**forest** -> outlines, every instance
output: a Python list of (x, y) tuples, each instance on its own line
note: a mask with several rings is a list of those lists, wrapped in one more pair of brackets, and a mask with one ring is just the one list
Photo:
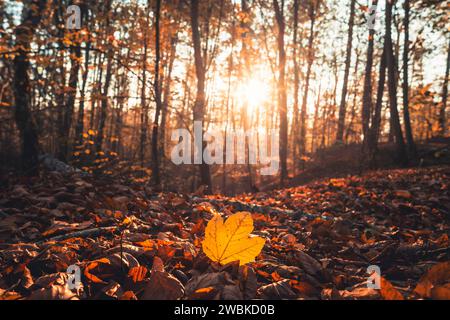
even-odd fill
[(450, 62), (450, 2), (441, 0), (0, 0), (0, 300), (275, 300), (450, 300), (450, 136), (448, 102)]

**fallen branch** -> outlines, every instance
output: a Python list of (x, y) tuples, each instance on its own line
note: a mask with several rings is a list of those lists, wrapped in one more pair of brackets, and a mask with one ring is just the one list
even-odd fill
[(120, 227), (118, 226), (114, 226), (110, 227), (102, 227), (83, 230), (62, 235), (53, 237), (48, 239), (42, 240), (35, 244), (40, 245), (47, 242), (57, 241), (61, 241), (66, 240), (71, 238), (84, 237), (93, 237), (112, 232), (118, 229)]

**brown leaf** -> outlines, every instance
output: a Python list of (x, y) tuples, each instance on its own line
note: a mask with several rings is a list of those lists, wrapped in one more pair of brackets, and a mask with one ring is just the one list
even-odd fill
[(322, 271), (322, 265), (315, 259), (306, 253), (302, 251), (297, 251), (295, 255), (296, 262), (298, 263), (299, 267), (300, 267), (308, 273), (312, 275), (315, 275)]
[(261, 299), (276, 300), (289, 299), (293, 299), (297, 296), (292, 290), (289, 284), (289, 280), (287, 279), (281, 281), (270, 284), (262, 287), (258, 289), (258, 295)]
[(166, 272), (152, 271), (150, 279), (147, 282), (141, 300), (177, 300), (182, 298), (184, 294), (184, 287), (182, 283), (176, 278), (170, 274)]
[(356, 288), (351, 291), (347, 291), (347, 290), (340, 291), (340, 295), (345, 299), (354, 300), (374, 300), (379, 299), (380, 295), (379, 291), (377, 290), (364, 287), (359, 287), (361, 288)]
[(412, 196), (411, 192), (410, 192), (406, 190), (398, 190), (394, 192), (396, 193), (394, 194), (398, 197), (399, 197), (407, 199), (411, 199), (412, 197)]
[(256, 274), (253, 268), (246, 265), (240, 267), (239, 271), (240, 285), (244, 295), (244, 299), (249, 300), (249, 299), (253, 299), (256, 297), (257, 289), (258, 286), (257, 281)]
[(92, 262), (87, 265), (84, 271), (84, 275), (90, 280), (95, 283), (101, 283), (106, 284), (106, 282), (94, 275), (90, 273), (90, 271), (96, 268), (100, 263), (105, 264), (110, 264), (110, 260), (106, 259), (107, 258), (103, 258)]
[(434, 266), (421, 278), (414, 291), (421, 296), (426, 298), (430, 298), (432, 294), (431, 292), (433, 288), (438, 286), (449, 281), (450, 279), (450, 261), (441, 263)]
[(140, 282), (144, 280), (146, 275), (148, 271), (144, 266), (137, 266), (139, 267), (134, 267), (129, 270), (128, 275), (130, 277), (131, 277), (134, 283)]
[(404, 298), (402, 294), (387, 280), (385, 278), (381, 277), (381, 288), (380, 293), (383, 299), (386, 300), (404, 300)]
[(432, 299), (441, 300), (450, 300), (450, 283), (445, 284), (447, 285), (436, 287), (431, 289), (431, 297)]

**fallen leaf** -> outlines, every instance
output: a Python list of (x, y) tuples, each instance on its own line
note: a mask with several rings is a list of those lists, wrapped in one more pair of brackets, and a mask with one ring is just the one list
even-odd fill
[(223, 265), (235, 261), (240, 261), (241, 265), (254, 261), (256, 256), (260, 253), (265, 243), (264, 239), (260, 237), (251, 237), (250, 234), (253, 230), (253, 221), (250, 213), (246, 212), (239, 212), (229, 217), (224, 224), (222, 216), (216, 215), (208, 222), (205, 232), (205, 239), (202, 244), (204, 252), (210, 259)]
[(432, 294), (432, 289), (440, 285), (450, 281), (450, 261), (448, 262), (441, 263), (432, 267), (420, 280), (414, 291), (421, 296), (426, 298), (430, 298)]
[(167, 272), (153, 271), (152, 270), (150, 279), (147, 282), (141, 300), (177, 300), (182, 298), (184, 294), (184, 287), (182, 283), (176, 278)]
[(381, 278), (381, 288), (380, 293), (383, 299), (386, 300), (404, 300), (404, 298), (402, 294), (387, 280), (382, 277)]
[(110, 264), (110, 262), (108, 259), (104, 258), (97, 260), (92, 262), (87, 265), (84, 271), (84, 275), (90, 280), (95, 283), (101, 283), (106, 284), (106, 282), (94, 275), (90, 273), (90, 271), (96, 268), (100, 263), (105, 264)]
[(134, 283), (140, 282), (144, 280), (146, 275), (148, 271), (144, 266), (137, 266), (139, 267), (134, 267), (129, 270), (128, 275), (130, 277), (131, 277)]

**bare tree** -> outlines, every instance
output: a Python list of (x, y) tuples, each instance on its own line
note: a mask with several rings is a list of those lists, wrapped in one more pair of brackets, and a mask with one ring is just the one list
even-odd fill
[(348, 81), (349, 77), (351, 60), (353, 39), (353, 31), (355, 12), (355, 8), (356, 0), (352, 0), (350, 8), (350, 14), (348, 26), (349, 27), (347, 44), (346, 53), (345, 70), (344, 74), (343, 85), (339, 110), (338, 129), (337, 131), (336, 142), (342, 142), (343, 140), (344, 131), (346, 114), (346, 102), (348, 86)]
[(39, 145), (37, 128), (32, 117), (31, 106), (31, 94), (29, 72), (30, 68), (29, 53), (31, 46), (31, 41), (42, 18), (41, 13), (46, 8), (47, 0), (33, 0), (29, 6), (24, 6), (24, 13), (22, 23), (15, 28), (15, 33), (17, 53), (14, 59), (13, 66), (14, 71), (13, 88), (15, 107), (14, 111), (16, 123), (21, 135), (22, 151), (22, 165), (27, 174), (34, 175), (38, 173), (38, 165)]
[(285, 77), (286, 67), (285, 33), (284, 1), (282, 0), (280, 4), (278, 0), (273, 0), (273, 2), (278, 30), (277, 40), (279, 60), (278, 67), (278, 105), (280, 121), (280, 132), (279, 136), (280, 142), (280, 148), (279, 152), (281, 169), (280, 180), (282, 186), (287, 178), (287, 157), (288, 135), (287, 104), (286, 81)]
[[(202, 124), (202, 132), (204, 132), (204, 123), (206, 103), (205, 91), (206, 75), (206, 62), (202, 54), (200, 30), (199, 29), (199, 0), (191, 0), (190, 5), (191, 21), (192, 37), (194, 49), (194, 54), (197, 83), (197, 91), (193, 113), (194, 121), (200, 121)], [(206, 193), (212, 193), (212, 183), (209, 165), (203, 161), (200, 165), (201, 184), (207, 187)], [(201, 152), (202, 154), (206, 146), (203, 144)]]
[(413, 136), (410, 117), (409, 104), (409, 39), (409, 35), (410, 13), (410, 0), (405, 0), (404, 5), (405, 14), (404, 19), (404, 28), (405, 32), (404, 37), (403, 64), (403, 111), (405, 130), (408, 149), (410, 156), (415, 157), (416, 153), (416, 148)]
[(406, 164), (408, 160), (406, 149), (401, 126), (399, 116), (397, 102), (397, 70), (395, 62), (395, 58), (393, 50), (392, 35), (391, 31), (392, 27), (392, 14), (394, 1), (386, 1), (386, 13), (385, 17), (386, 23), (386, 32), (385, 36), (386, 56), (388, 75), (389, 101), (391, 122), (397, 148), (397, 153), (398, 159), (402, 164)]

